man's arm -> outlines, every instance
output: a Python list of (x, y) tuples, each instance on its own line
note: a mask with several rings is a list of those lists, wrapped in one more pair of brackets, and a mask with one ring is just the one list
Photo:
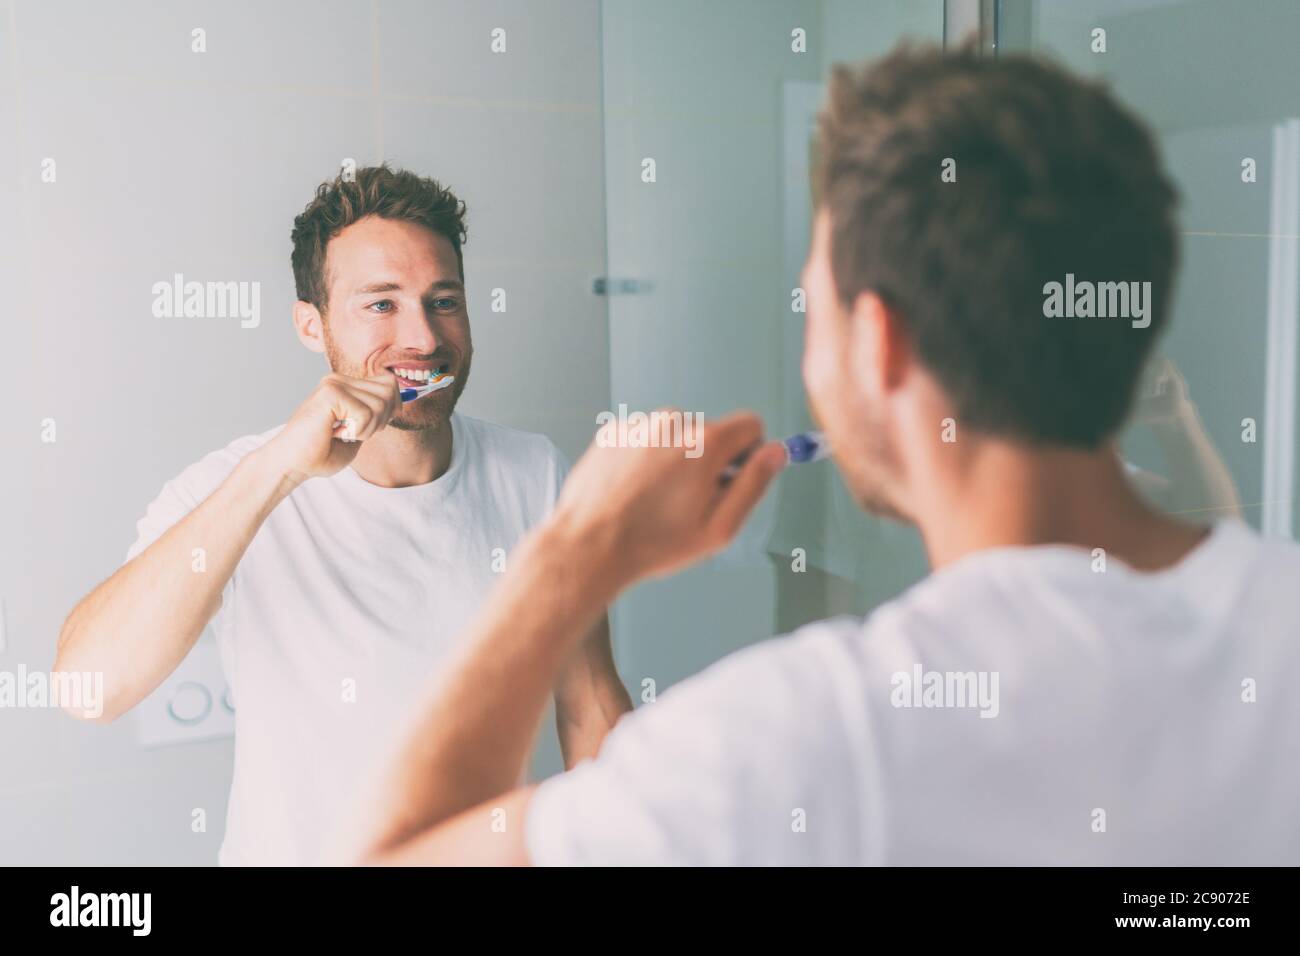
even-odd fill
[[(367, 800), (367, 811), (355, 832), (345, 835), (347, 856), (368, 862), (396, 862), (400, 857), (388, 855), (429, 829), (487, 800), (506, 796), (521, 777), (548, 698), (565, 664), (616, 594), (615, 580), (564, 566), (582, 547), (570, 526), (551, 517), (520, 543), (508, 570), (479, 618), (465, 649), (427, 690), (418, 714)], [(492, 813), (501, 803), (496, 801), (482, 813), (462, 815), (457, 826), (492, 837)], [(523, 821), (505, 818), (506, 833), (518, 829)]]
[[(246, 549), (267, 515), (294, 487), (293, 482), (269, 470), (260, 449), (242, 460), (215, 492), (79, 602), (68, 617), (59, 636), (54, 671), (104, 673), (104, 696), (102, 714), (68, 708), (73, 716), (109, 722), (150, 694), (180, 664), (221, 604), (221, 593)], [(192, 571), (192, 552), (196, 547), (205, 550), (206, 572), (199, 574)]]
[(567, 664), (555, 689), (556, 726), (566, 769), (571, 769), (583, 760), (595, 756), (606, 735), (623, 715), (632, 709), (631, 699), (617, 672), (612, 653), (608, 615), (601, 615), (592, 631)]
[(1191, 401), (1187, 382), (1171, 359), (1162, 357), (1154, 363), (1146, 385), (1135, 406), (1134, 423), (1151, 427), (1164, 455), (1169, 478), (1139, 471), (1133, 477), (1138, 486), (1164, 510), (1176, 514), (1204, 513), (1211, 518), (1223, 516), (1242, 517), (1240, 496), (1229, 470), (1210, 439), (1195, 404)]
[(726, 486), (718, 482), (729, 461), (761, 441), (761, 424), (753, 415), (735, 415), (706, 427), (699, 459), (685, 459), (678, 447), (622, 448), (597, 441), (574, 469), (555, 512), (526, 539), (457, 658), (428, 693), (379, 780), (345, 848), (345, 859), (365, 863), (525, 863), (523, 819), (532, 790), (511, 790), (521, 773), (548, 695), (568, 660), (618, 592), (641, 577), (672, 572), (722, 548), (729, 542), (784, 461), (784, 450), (773, 442), (756, 451)]
[[(395, 378), (358, 379), (327, 375), (273, 441), (245, 457), (213, 493), (78, 603), (66, 620), (60, 633), (54, 670), (104, 674), (104, 696), (102, 712), (66, 708), (73, 716), (105, 722), (115, 719), (156, 689), (184, 658), (220, 606), (222, 591), (259, 528), (278, 503), (307, 478), (337, 472), (354, 458), (362, 442), (384, 426), (399, 406)], [(336, 439), (335, 421), (351, 420), (356, 440), (346, 442)], [(205, 573), (192, 571), (192, 552), (197, 547), (205, 550)]]

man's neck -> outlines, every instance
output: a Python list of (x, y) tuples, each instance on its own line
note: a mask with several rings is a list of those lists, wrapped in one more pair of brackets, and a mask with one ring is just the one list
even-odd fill
[[(941, 468), (934, 458), (912, 474), (928, 474), (930, 479), (918, 481), (913, 508), (934, 570), (977, 551), (995, 547), (1055, 544), (1079, 547), (1088, 551), (1101, 547), (1110, 558), (1142, 571), (1156, 571), (1175, 565), (1204, 539), (1207, 530), (1156, 512), (1139, 497), (1110, 447), (1096, 451), (1030, 450), (1003, 442), (982, 439), (948, 459), (956, 468)], [(954, 450), (949, 445), (940, 454)]]
[(363, 444), (351, 466), (361, 478), (379, 487), (398, 488), (426, 484), (440, 478), (447, 470), (451, 461), (453, 437), (450, 421), (445, 421), (439, 426), (413, 431), (402, 430), (389, 426)]

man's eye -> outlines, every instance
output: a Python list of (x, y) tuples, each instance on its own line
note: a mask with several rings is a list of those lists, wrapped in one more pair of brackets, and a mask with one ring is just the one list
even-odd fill
[(381, 300), (371, 304), (368, 308), (381, 314), (386, 314), (392, 311), (395, 306), (392, 300)]
[(453, 309), (457, 307), (458, 303), (458, 299), (451, 297), (441, 297), (434, 300), (434, 307), (440, 309)]

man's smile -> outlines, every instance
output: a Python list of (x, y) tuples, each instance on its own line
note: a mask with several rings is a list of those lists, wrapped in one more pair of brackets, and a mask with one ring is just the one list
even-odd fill
[(445, 374), (450, 371), (450, 363), (446, 362), (439, 363), (425, 362), (401, 362), (385, 367), (396, 375), (400, 386), (405, 387), (423, 385), (436, 375)]

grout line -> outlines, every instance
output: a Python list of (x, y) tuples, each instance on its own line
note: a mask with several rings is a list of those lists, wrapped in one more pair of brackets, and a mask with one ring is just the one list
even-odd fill
[(493, 99), (425, 94), (390, 93), (382, 98), (389, 102), (414, 103), (455, 107), (476, 107), (509, 111), (526, 111), (568, 113), (600, 116), (603, 112), (600, 102), (586, 103)]
[(90, 93), (101, 94), (103, 82), (115, 82), (156, 92), (169, 92), (180, 90), (258, 95), (285, 94), (317, 98), (362, 99), (371, 96), (370, 90), (341, 87), (251, 83), (194, 79), (161, 79), (154, 75), (112, 71), (98, 72), (29, 70), (26, 75), (35, 80), (62, 80), (75, 79), (91, 85)]
[(1272, 502), (1265, 501), (1250, 503), (1243, 503), (1236, 506), (1226, 505), (1162, 512), (1167, 515), (1188, 515), (1220, 512), (1231, 513), (1238, 510), (1244, 510), (1250, 508), (1260, 508), (1269, 504), (1280, 503), (1291, 499), (1279, 499)]
[[(475, 107), (507, 111), (571, 113), (597, 115), (601, 114), (601, 105), (595, 102), (589, 103), (559, 101), (491, 99), (423, 94), (383, 93), (378, 89), (378, 67), (377, 62), (372, 70), (371, 88), (357, 88), (250, 83), (198, 80), (162, 80), (151, 74), (110, 71), (84, 72), (64, 70), (29, 70), (27, 75), (35, 80), (75, 78), (94, 85), (106, 81), (129, 83), (148, 89), (168, 92), (179, 89), (256, 94), (287, 94), (319, 98), (372, 99), (382, 102), (406, 102), (458, 107)], [(703, 119), (717, 119), (715, 114), (682, 114)], [(634, 111), (634, 115), (651, 115), (640, 111)]]
[(371, 45), (372, 59), (371, 82), (371, 105), (373, 113), (376, 152), (374, 158), (374, 164), (382, 163), (385, 158), (383, 115), (383, 103), (380, 86), (379, 0), (371, 0)]
[[(525, 271), (548, 272), (555, 276), (560, 269), (584, 275), (594, 269), (603, 271), (605, 267), (604, 252), (602, 248), (596, 255), (586, 256), (550, 256), (496, 255), (492, 254), (476, 255), (473, 259), (476, 269), (480, 270), (484, 267), (499, 268), (517, 268)], [(564, 279), (569, 277), (559, 273)]]
[(1240, 233), (1205, 231), (1181, 231), (1181, 236), (1204, 237), (1243, 238), (1290, 239), (1300, 239), (1300, 235), (1294, 234), (1252, 233)]
[[(13, 114), (13, 140), (10, 158), (14, 165), (13, 174), (18, 180), (20, 195), (25, 197), (27, 191), (23, 187), (24, 178), (20, 169), (25, 125), (24, 118), (24, 102), (22, 76), (19, 66), (16, 11), (15, 0), (8, 0), (7, 15), (9, 30), (9, 48), (12, 76)], [(22, 203), (25, 215), (27, 203), (25, 199)], [(24, 222), (29, 223), (30, 219), (24, 215)]]
[[(12, 75), (13, 121), (13, 142), (10, 154), (17, 193), (18, 216), (23, 228), (23, 234), (30, 236), (33, 232), (34, 204), (33, 190), (41, 188), (34, 168), (25, 173), (26, 121), (25, 95), (26, 87), (19, 65), (18, 30), (15, 0), (8, 0), (7, 16), (9, 28), (9, 44)], [(31, 252), (28, 243), (21, 243), (19, 257), (21, 270), (15, 291), (19, 310), (26, 309), (30, 301)], [(28, 361), (33, 361), (37, 351), (38, 323), (22, 323), (26, 328)]]

